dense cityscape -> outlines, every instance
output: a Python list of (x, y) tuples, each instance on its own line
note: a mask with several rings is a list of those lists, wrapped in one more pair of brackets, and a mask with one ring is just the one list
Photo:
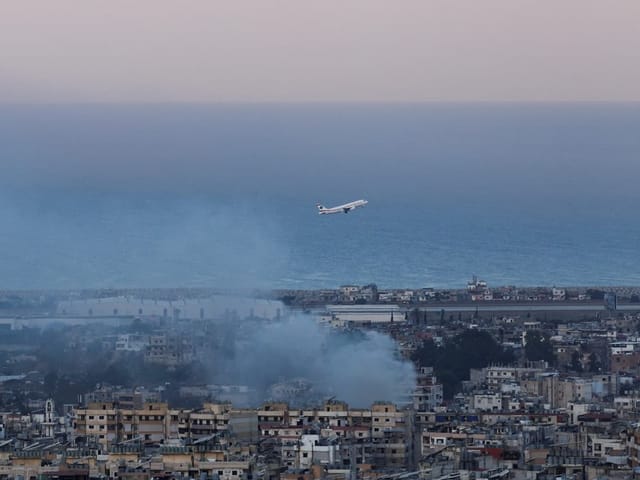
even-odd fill
[(379, 289), (374, 285), (346, 285), (334, 290), (257, 292), (251, 297), (204, 290), (126, 290), (35, 292), (3, 292), (0, 301), (0, 478), (194, 478), (226, 480), (275, 479), (511, 478), (528, 479), (583, 478), (631, 478), (638, 466), (638, 379), (640, 364), (640, 305), (636, 308), (638, 288), (491, 288), (475, 277), (463, 290)]
[(0, 480), (640, 480), (640, 136), (640, 2), (471, 0), (180, 1), (2, 0), (0, 12)]

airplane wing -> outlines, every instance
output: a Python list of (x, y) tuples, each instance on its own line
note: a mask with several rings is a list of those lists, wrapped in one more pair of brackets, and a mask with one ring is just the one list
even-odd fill
[(343, 209), (344, 213), (349, 213), (349, 211), (353, 208), (351, 207), (344, 207)]

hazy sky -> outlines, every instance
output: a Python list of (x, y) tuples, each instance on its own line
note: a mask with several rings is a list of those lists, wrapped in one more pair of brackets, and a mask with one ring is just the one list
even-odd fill
[(392, 1), (367, 0), (333, 1), (270, 0), (249, 2), (234, 0), (157, 1), (5, 0), (0, 3), (0, 101), (41, 102), (94, 101), (118, 102), (141, 101), (337, 101), (495, 100), (640, 100), (640, 62), (636, 61), (640, 44), (640, 2), (636, 0), (415, 0)]

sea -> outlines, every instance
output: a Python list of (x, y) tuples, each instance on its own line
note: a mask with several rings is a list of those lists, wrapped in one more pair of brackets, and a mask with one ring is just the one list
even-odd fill
[[(569, 286), (640, 285), (640, 104), (592, 103), (423, 104), (0, 105), (0, 290), (148, 287), (172, 287), (312, 289), (374, 283), (383, 288), (463, 288), (474, 274), (492, 286)], [(316, 203), (332, 206), (364, 197), (369, 205), (347, 214), (317, 215)]]

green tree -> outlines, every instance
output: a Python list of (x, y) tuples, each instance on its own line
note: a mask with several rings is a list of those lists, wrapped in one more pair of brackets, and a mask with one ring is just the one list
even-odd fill
[(150, 323), (145, 323), (139, 318), (135, 318), (129, 327), (129, 332), (133, 333), (142, 334), (149, 334), (153, 332), (153, 327)]
[(526, 339), (525, 350), (525, 355), (527, 360), (531, 361), (542, 360), (546, 361), (550, 364), (555, 364), (555, 356), (553, 351), (553, 347), (549, 339), (549, 336), (537, 330), (531, 330), (526, 332), (525, 341)]
[(572, 353), (571, 360), (571, 369), (574, 371), (578, 372), (582, 372), (583, 370), (582, 364), (580, 360), (581, 356), (579, 352), (577, 350)]
[(459, 389), (461, 381), (469, 379), (469, 369), (474, 368), (481, 368), (491, 364), (506, 364), (514, 361), (513, 353), (502, 348), (489, 333), (482, 331), (466, 330), (451, 338), (442, 346), (438, 346), (432, 341), (425, 342), (423, 346), (417, 350), (413, 358), (419, 366), (432, 366), (437, 377), (443, 385), (445, 398), (451, 398)]
[(131, 378), (128, 369), (124, 365), (118, 364), (112, 364), (107, 367), (102, 373), (101, 377), (101, 381), (107, 383), (111, 385), (120, 385), (125, 386), (129, 385)]
[(586, 292), (592, 300), (604, 300), (605, 292), (601, 290), (597, 289), (587, 289)]
[(57, 391), (58, 383), (58, 376), (56, 371), (49, 371), (44, 377), (44, 382), (43, 389), (45, 394), (49, 397), (54, 397)]
[(592, 352), (589, 356), (589, 371), (595, 373), (595, 372), (599, 372), (602, 368), (601, 361), (600, 363), (598, 356), (594, 353), (596, 352)]

